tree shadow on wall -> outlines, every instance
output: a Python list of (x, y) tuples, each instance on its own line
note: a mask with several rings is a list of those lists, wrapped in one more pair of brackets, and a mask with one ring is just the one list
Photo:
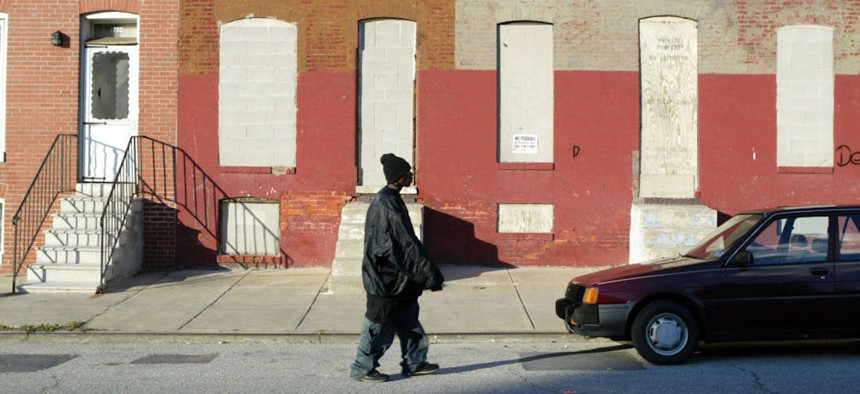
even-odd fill
[(446, 274), (446, 281), (478, 276), (483, 272), (514, 268), (516, 267), (499, 259), (497, 246), (479, 239), (475, 235), (475, 227), (473, 223), (434, 209), (425, 207), (424, 212), (424, 234), (425, 246), (436, 264), (446, 264), (462, 266), (469, 266), (470, 269), (458, 269)]

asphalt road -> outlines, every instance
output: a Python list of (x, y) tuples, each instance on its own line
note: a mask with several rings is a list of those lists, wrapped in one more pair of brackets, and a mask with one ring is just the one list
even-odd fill
[(352, 345), (301, 345), (280, 343), (156, 345), (0, 343), (0, 391), (12, 393), (273, 393), (379, 392), (390, 393), (761, 393), (854, 393), (860, 385), (860, 343), (842, 342), (708, 346), (684, 365), (667, 367), (647, 364), (629, 346), (608, 342), (564, 343), (452, 343), (431, 345), (430, 359), (443, 367), (436, 375), (408, 378), (399, 376), (399, 349), (397, 342), (382, 361), (381, 372), (392, 374), (392, 380), (386, 383), (363, 383), (350, 380), (347, 373), (355, 351)]

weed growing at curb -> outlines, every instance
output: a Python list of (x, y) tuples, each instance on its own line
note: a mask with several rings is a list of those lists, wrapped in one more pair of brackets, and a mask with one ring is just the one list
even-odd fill
[(19, 327), (13, 327), (0, 324), (0, 332), (18, 331), (27, 333), (46, 332), (71, 331), (77, 331), (86, 332), (91, 330), (83, 327), (85, 323), (75, 321), (64, 324), (51, 324), (29, 325), (23, 325)]

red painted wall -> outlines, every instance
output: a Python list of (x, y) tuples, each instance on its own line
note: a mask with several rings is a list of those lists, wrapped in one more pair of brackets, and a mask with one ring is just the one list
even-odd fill
[[(734, 214), (744, 210), (785, 205), (835, 204), (860, 204), (860, 165), (851, 164), (840, 167), (838, 155), (832, 173), (778, 173), (776, 162), (776, 80), (774, 75), (701, 75), (699, 79), (699, 109), (701, 201), (710, 207), (727, 214)], [(860, 150), (860, 136), (855, 125), (860, 124), (860, 77), (836, 75), (835, 83), (834, 148), (844, 144)]]
[[(501, 167), (497, 162), (497, 79), (495, 71), (424, 71), (418, 72), (416, 182), (426, 207), (424, 233), (427, 246), (438, 263), (477, 264), (604, 266), (625, 263), (628, 255), (629, 215), (634, 190), (633, 154), (639, 147), (639, 75), (635, 72), (556, 71), (555, 76), (555, 161), (551, 168), (528, 166)], [(217, 75), (183, 77), (180, 82), (180, 144), (229, 196), (250, 196), (274, 198), (282, 202), (282, 245), (287, 266), (329, 266), (333, 260), (341, 207), (353, 196), (355, 179), (355, 76), (351, 73), (304, 72), (299, 75), (297, 168), (294, 174), (274, 175), (253, 169), (236, 170), (217, 166)], [(701, 202), (723, 213), (733, 214), (746, 209), (793, 204), (857, 203), (860, 163), (834, 167), (833, 174), (778, 174), (775, 159), (776, 146), (775, 77), (771, 75), (701, 75), (699, 79), (699, 107)], [(553, 204), (555, 212), (554, 234), (497, 234), (497, 205), (501, 203), (530, 203)], [(860, 146), (852, 126), (860, 121), (856, 108), (860, 102), (860, 77), (837, 76), (835, 145)], [(216, 230), (205, 233), (192, 217), (179, 215), (185, 229), (214, 257)], [(199, 262), (200, 250), (179, 246), (180, 262)]]
[[(306, 72), (299, 75), (297, 98), (299, 105), (297, 124), (297, 166), (294, 173), (273, 176), (270, 168), (248, 168), (222, 167), (218, 165), (218, 75), (186, 76), (180, 77), (180, 128), (179, 145), (212, 183), (223, 194), (213, 202), (225, 197), (261, 197), (281, 201), (281, 241), (283, 264), (299, 266), (329, 266), (333, 260), (341, 209), (354, 193), (356, 176), (355, 151), (355, 74)], [(196, 214), (191, 198), (180, 211), (180, 227), (178, 237), (187, 248), (179, 247), (177, 262), (180, 266), (215, 264), (217, 223), (205, 222), (206, 215)], [(201, 195), (201, 174), (195, 179), (187, 175), (178, 182), (193, 185), (187, 188)]]
[[(418, 112), (418, 188), (426, 201), (425, 224), (426, 243), (432, 255), (442, 262), (464, 264), (507, 263), (517, 265), (559, 265), (588, 266), (613, 264), (626, 259), (630, 205), (632, 198), (632, 153), (638, 146), (638, 74), (605, 72), (555, 72), (554, 169), (501, 169), (497, 161), (497, 79), (495, 71), (425, 71), (419, 73)], [(554, 236), (497, 234), (497, 207), (498, 203), (530, 203), (553, 204), (555, 213)], [(578, 147), (578, 155), (574, 157), (574, 146)]]

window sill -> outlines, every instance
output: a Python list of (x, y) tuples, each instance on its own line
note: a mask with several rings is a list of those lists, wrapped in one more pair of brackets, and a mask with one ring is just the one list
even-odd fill
[(237, 264), (265, 264), (282, 265), (284, 261), (283, 256), (259, 255), (233, 255), (219, 254), (216, 259), (218, 264), (228, 264), (232, 263)]
[(271, 174), (275, 175), (294, 174), (296, 173), (296, 167), (254, 167), (232, 166), (221, 166), (219, 168), (220, 172), (225, 173), (259, 174)]
[(554, 170), (554, 163), (497, 163), (497, 170), (512, 170), (535, 171), (550, 171)]
[(777, 174), (833, 174), (833, 167), (777, 167)]
[(498, 239), (503, 240), (541, 240), (550, 241), (554, 240), (554, 233), (498, 233)]

